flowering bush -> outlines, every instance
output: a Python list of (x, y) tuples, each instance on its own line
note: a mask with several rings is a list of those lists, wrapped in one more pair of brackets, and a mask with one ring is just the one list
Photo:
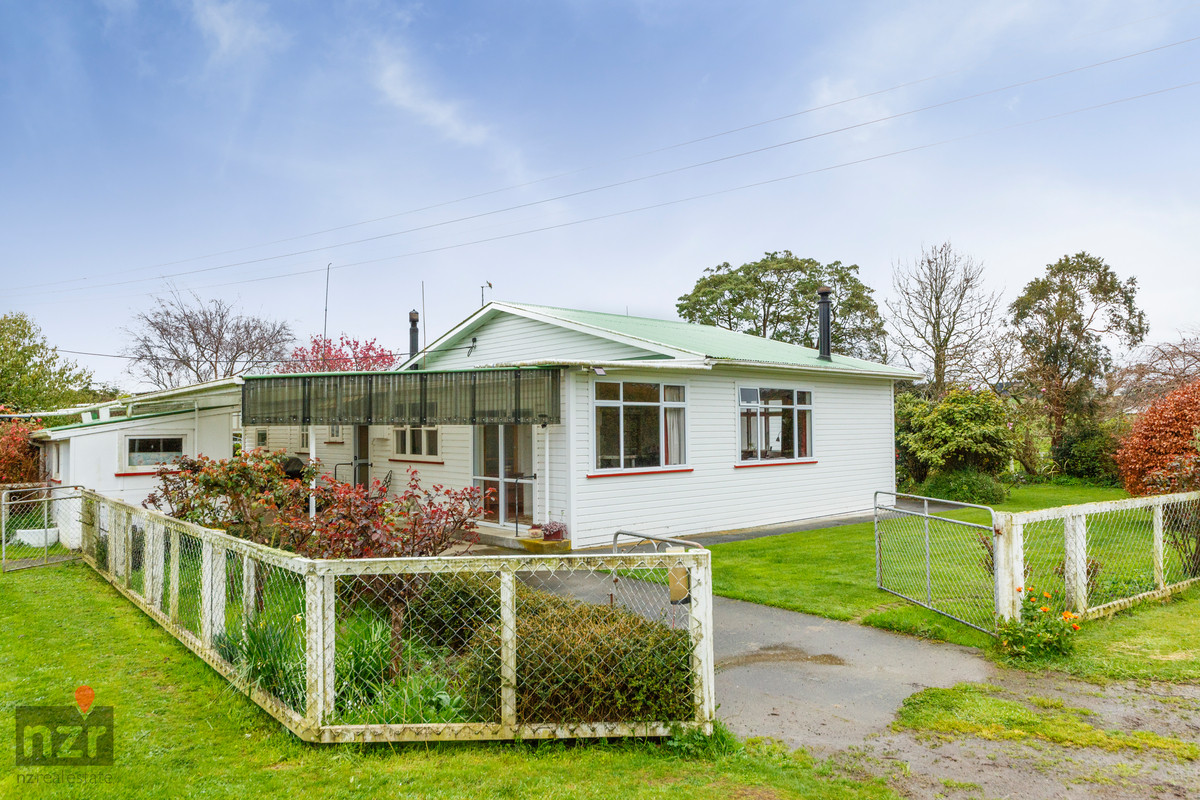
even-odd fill
[[(1137, 420), (1114, 456), (1125, 488), (1131, 495), (1142, 495), (1157, 491), (1162, 485), (1174, 490), (1169, 475), (1186, 469), (1198, 452), (1197, 431), (1200, 427), (1200, 381), (1194, 381), (1155, 401)], [(1165, 476), (1165, 484), (1155, 484), (1150, 478), (1157, 473)]]
[(1049, 655), (1066, 655), (1072, 652), (1075, 646), (1074, 635), (1081, 627), (1077, 620), (1078, 616), (1069, 611), (1057, 612), (1052, 611), (1049, 604), (1053, 594), (1046, 592), (1038, 594), (1033, 587), (1017, 587), (1018, 592), (1024, 591), (1029, 604), (1024, 607), (1021, 619), (1001, 620), (997, 627), (999, 649), (1004, 654), (1017, 657), (1037, 657)]
[(541, 526), (542, 538), (546, 541), (559, 541), (563, 540), (568, 531), (566, 524), (559, 521), (549, 521)]
[(965, 469), (995, 475), (1006, 467), (1014, 452), (1014, 437), (1009, 427), (1005, 406), (991, 390), (953, 389), (936, 404), (927, 407), (914, 406), (908, 410), (909, 432), (898, 435), (897, 439), (909, 459), (914, 458), (931, 471), (951, 472)]
[(305, 462), (281, 452), (267, 452), (263, 450), (245, 450), (230, 459), (214, 459), (204, 456), (178, 458), (158, 470), (159, 487), (142, 503), (144, 507), (158, 509), (174, 517), (209, 527), (217, 527), (252, 541), (277, 547), (286, 545), (281, 536), (285, 531), (275, 524), (275, 517), (281, 510), (306, 507), (310, 483), (318, 468), (316, 462)]
[[(37, 420), (14, 419), (0, 421), (0, 484), (37, 482), (44, 479), (44, 473), (40, 461), (38, 449), (29, 438), (32, 432), (42, 427)], [(0, 413), (9, 413), (10, 409), (0, 404)]]

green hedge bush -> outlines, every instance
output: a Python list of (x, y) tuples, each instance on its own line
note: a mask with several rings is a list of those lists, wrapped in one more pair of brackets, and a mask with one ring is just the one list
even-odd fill
[[(521, 724), (686, 721), (695, 717), (688, 631), (674, 630), (661, 623), (652, 622), (622, 607), (592, 605), (521, 586), (518, 592), (517, 630), (517, 718)], [(478, 631), (458, 667), (468, 697), (485, 698), (498, 696), (500, 686), (499, 663), (500, 634), (498, 623), (491, 623)]]
[(1118, 468), (1114, 456), (1119, 443), (1115, 437), (1095, 426), (1067, 430), (1058, 445), (1052, 449), (1052, 458), (1060, 467), (1064, 475), (1092, 482), (1115, 485), (1119, 483)]
[(919, 486), (917, 493), (924, 496), (959, 502), (987, 505), (992, 505), (1004, 502), (1007, 498), (1007, 492), (1003, 484), (994, 477), (973, 470), (964, 469), (948, 472), (935, 473)]

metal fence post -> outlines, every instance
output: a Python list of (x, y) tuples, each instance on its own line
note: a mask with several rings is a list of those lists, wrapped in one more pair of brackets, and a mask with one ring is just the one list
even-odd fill
[(1066, 517), (1064, 524), (1065, 546), (1064, 573), (1068, 605), (1076, 612), (1082, 614), (1088, 608), (1086, 515), (1073, 514)]
[(200, 616), (201, 640), (206, 647), (212, 647), (214, 636), (225, 633), (225, 586), (226, 582), (225, 549), (207, 540), (201, 540), (201, 612)]
[(145, 552), (143, 560), (144, 578), (144, 594), (148, 603), (161, 611), (163, 592), (164, 568), (164, 526), (162, 522), (156, 521), (147, 523), (145, 546)]
[(312, 727), (318, 731), (324, 723), (325, 716), (333, 711), (334, 703), (335, 673), (334, 576), (311, 573), (305, 576), (305, 630), (306, 700), (305, 716)]
[(516, 729), (517, 721), (517, 699), (516, 695), (517, 663), (516, 597), (515, 574), (510, 568), (501, 568), (499, 572), (500, 590), (500, 697), (501, 725), (506, 734), (511, 736)]
[(1155, 583), (1159, 590), (1165, 589), (1164, 550), (1163, 505), (1157, 503), (1153, 508), (1153, 566)]
[(241, 631), (244, 638), (250, 623), (253, 619), (257, 609), (256, 586), (256, 562), (248, 555), (242, 555), (242, 600)]
[(49, 563), (49, 508), (51, 491), (48, 487), (42, 491), (43, 528), (42, 532), (43, 544), (43, 563)]
[(928, 500), (923, 500), (924, 512), (923, 519), (924, 529), (925, 565), (926, 589), (926, 604), (932, 607), (931, 568), (930, 541), (929, 522), (929, 507)]
[(9, 490), (4, 490), (0, 495), (0, 572), (7, 567), (7, 557), (6, 544), (8, 537), (8, 516)]
[(169, 618), (172, 623), (178, 623), (179, 619), (180, 571), (180, 549), (181, 539), (179, 530), (172, 528), (170, 535), (169, 597)]
[(715, 713), (715, 672), (712, 617), (711, 555), (705, 552), (698, 554), (699, 562), (690, 568), (689, 581), (690, 599), (689, 614), (693, 647), (692, 660), (696, 721), (702, 724), (706, 733), (710, 733)]

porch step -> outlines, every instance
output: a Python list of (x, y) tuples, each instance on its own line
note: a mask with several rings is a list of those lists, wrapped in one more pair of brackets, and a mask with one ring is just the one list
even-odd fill
[(512, 550), (542, 554), (561, 553), (570, 552), (571, 546), (569, 541), (545, 541), (538, 537), (532, 537), (526, 536), (516, 537), (509, 533), (504, 533), (479, 527), (476, 531), (480, 544)]

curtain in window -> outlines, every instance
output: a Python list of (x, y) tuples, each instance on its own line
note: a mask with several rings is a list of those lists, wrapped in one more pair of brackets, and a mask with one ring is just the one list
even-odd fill
[(665, 411), (665, 437), (666, 457), (665, 464), (670, 465), (686, 464), (685, 439), (685, 408), (667, 407)]

